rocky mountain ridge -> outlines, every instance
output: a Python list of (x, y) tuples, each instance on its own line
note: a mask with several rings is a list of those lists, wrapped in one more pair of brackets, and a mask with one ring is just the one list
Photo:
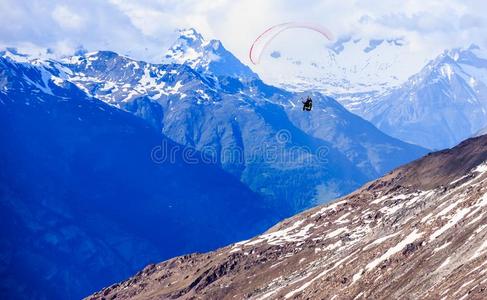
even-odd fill
[(278, 224), (262, 235), (209, 253), (182, 256), (157, 264), (150, 265), (126, 281), (110, 286), (86, 299), (96, 299), (315, 299), (411, 299), (420, 298), (443, 299), (484, 299), (487, 295), (487, 241), (487, 135), (464, 141), (454, 148), (430, 154), (405, 166), (399, 168), (353, 193), (330, 204), (315, 208), (297, 215)]

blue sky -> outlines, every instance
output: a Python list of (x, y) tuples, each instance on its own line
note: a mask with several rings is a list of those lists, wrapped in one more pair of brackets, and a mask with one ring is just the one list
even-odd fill
[(327, 27), (337, 36), (350, 35), (378, 38), (403, 37), (408, 41), (408, 47), (422, 55), (430, 55), (443, 49), (476, 43), (487, 49), (487, 19), (484, 15), (487, 5), (484, 0), (429, 0), (385, 1), (373, 0), (351, 1), (326, 0), (320, 1), (246, 0), (235, 1), (231, 0), (103, 0), (66, 1), (48, 0), (44, 1), (0, 0), (0, 47), (12, 46), (25, 49), (51, 48), (59, 55), (71, 54), (76, 48), (82, 46), (89, 50), (112, 50), (138, 58), (151, 61), (158, 60), (174, 38), (176, 28), (194, 27), (206, 37), (219, 39), (240, 58), (245, 61), (248, 49), (254, 38), (264, 29), (273, 24), (290, 21), (300, 21), (315, 22)]

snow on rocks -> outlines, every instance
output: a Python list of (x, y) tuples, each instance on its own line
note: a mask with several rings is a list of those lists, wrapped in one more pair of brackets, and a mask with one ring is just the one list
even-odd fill
[[(193, 256), (178, 264), (173, 259), (160, 264), (165, 267), (148, 282), (147, 294), (168, 298), (178, 296), (202, 295), (214, 298), (226, 297), (240, 299), (399, 299), (405, 295), (413, 298), (450, 299), (464, 297), (478, 299), (487, 299), (487, 282), (485, 278), (487, 259), (487, 244), (485, 240), (487, 232), (487, 173), (482, 165), (468, 172), (457, 176), (430, 189), (420, 189), (421, 185), (394, 185), (395, 176), (380, 180), (348, 196), (324, 206), (315, 208), (284, 221), (265, 233), (252, 239), (229, 246), (212, 253)], [(133, 297), (132, 290), (117, 290), (117, 297), (123, 298), (124, 292)], [(177, 286), (165, 287), (166, 283), (178, 280)]]
[(422, 236), (422, 233), (418, 232), (418, 230), (415, 230), (412, 232), (396, 245), (388, 249), (384, 254), (367, 264), (365, 267), (366, 270), (370, 270), (378, 266), (380, 263), (389, 258), (393, 255), (401, 251), (407, 245), (413, 242)]

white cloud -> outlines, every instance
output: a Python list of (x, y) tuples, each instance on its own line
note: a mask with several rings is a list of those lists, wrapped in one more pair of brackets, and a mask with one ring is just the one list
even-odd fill
[[(367, 38), (403, 37), (411, 50), (427, 57), (444, 49), (476, 43), (487, 49), (487, 22), (484, 12), (487, 7), (484, 0), (428, 0), (386, 1), (378, 0), (356, 1), (323, 0), (319, 1), (245, 0), (114, 0), (107, 1), (95, 0), (76, 1), (42, 0), (0, 0), (0, 44), (4, 46), (16, 46), (27, 44), (53, 48), (59, 52), (65, 53), (82, 45), (90, 50), (109, 49), (145, 60), (156, 60), (170, 44), (176, 28), (193, 27), (202, 32), (205, 37), (220, 39), (228, 49), (247, 63), (248, 49), (254, 38), (268, 26), (287, 21), (300, 21), (315, 22), (329, 28), (335, 36), (358, 35)], [(290, 47), (300, 47), (290, 42)]]
[(53, 19), (63, 28), (74, 29), (76, 30), (81, 28), (84, 24), (84, 19), (80, 16), (75, 13), (69, 8), (63, 5), (58, 5), (60, 6), (56, 6), (52, 14)]

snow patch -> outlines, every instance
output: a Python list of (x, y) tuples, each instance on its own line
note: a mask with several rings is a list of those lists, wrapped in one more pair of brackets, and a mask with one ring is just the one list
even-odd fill
[(369, 263), (365, 268), (366, 270), (370, 270), (375, 268), (376, 267), (382, 262), (389, 258), (393, 255), (399, 252), (407, 245), (413, 242), (422, 236), (422, 233), (418, 233), (418, 229), (416, 229), (412, 232), (404, 239), (395, 246), (387, 250), (383, 255)]
[(402, 232), (397, 232), (377, 239), (371, 243), (367, 245), (363, 248), (363, 250), (367, 250), (371, 248), (375, 245), (380, 244), (389, 239), (400, 234)]
[(460, 221), (464, 216), (468, 214), (468, 212), (472, 209), (469, 207), (460, 210), (443, 226), (436, 230), (430, 237), (430, 241), (434, 240), (435, 239), (452, 227)]
[(342, 233), (347, 232), (348, 230), (348, 228), (346, 227), (342, 228), (339, 228), (331, 232), (326, 235), (326, 238), (333, 238), (341, 234)]

